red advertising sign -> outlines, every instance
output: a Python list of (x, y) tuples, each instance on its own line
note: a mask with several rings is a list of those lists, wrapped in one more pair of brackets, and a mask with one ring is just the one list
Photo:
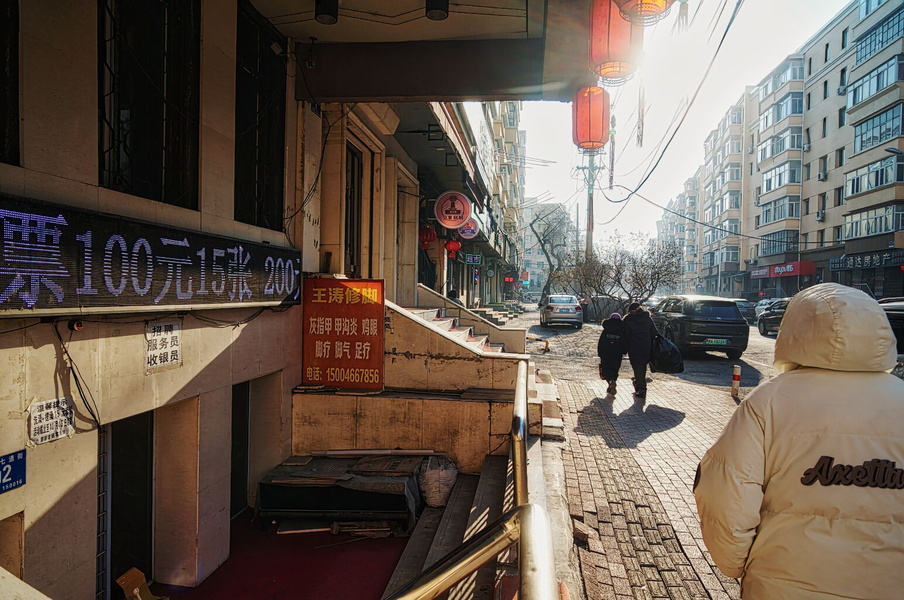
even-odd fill
[(383, 280), (304, 278), (303, 292), (304, 322), (303, 365), (303, 384), (363, 390), (382, 390), (384, 386), (384, 334), (383, 327), (384, 307)]
[(811, 275), (815, 274), (815, 264), (810, 261), (797, 261), (793, 262), (756, 268), (750, 270), (750, 277), (753, 279), (775, 277), (786, 277), (802, 275)]
[(453, 191), (447, 191), (440, 196), (436, 201), (434, 207), (434, 213), (437, 220), (443, 227), (450, 229), (457, 229), (466, 223), (469, 219), (471, 215), (471, 204), (468, 198), (463, 194)]

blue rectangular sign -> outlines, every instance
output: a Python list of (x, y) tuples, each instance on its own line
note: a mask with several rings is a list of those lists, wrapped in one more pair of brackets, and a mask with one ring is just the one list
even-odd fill
[(26, 481), (26, 449), (21, 450), (0, 457), (0, 494), (24, 486)]

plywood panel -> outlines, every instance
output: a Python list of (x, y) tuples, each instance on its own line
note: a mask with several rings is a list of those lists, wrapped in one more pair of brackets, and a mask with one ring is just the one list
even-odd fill
[(293, 398), (293, 430), (292, 453), (298, 455), (308, 454), (313, 450), (355, 448), (355, 424), (357, 401), (357, 397), (351, 396), (345, 397), (329, 395), (297, 394)]
[(424, 420), (423, 441), (424, 447), (447, 452), (455, 460), (460, 472), (473, 474), (480, 473), (488, 449), (490, 416), (488, 403), (477, 402), (447, 401), (432, 400), (424, 402)]
[(401, 448), (405, 449), (422, 448), (423, 408), (424, 401), (415, 399), (359, 397), (357, 419), (357, 443), (359, 448)]

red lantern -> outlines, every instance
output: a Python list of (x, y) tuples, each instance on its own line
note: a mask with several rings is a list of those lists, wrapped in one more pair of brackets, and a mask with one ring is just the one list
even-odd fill
[(579, 89), (573, 100), (573, 141), (580, 149), (591, 150), (600, 149), (608, 142), (610, 133), (609, 117), (610, 109), (610, 101), (608, 92), (600, 87), (592, 86)]
[(455, 258), (457, 252), (461, 249), (462, 245), (460, 241), (453, 239), (451, 239), (446, 242), (444, 246), (449, 254), (449, 258)]
[(429, 225), (424, 225), (421, 229), (419, 233), (419, 240), (421, 244), (422, 249), (428, 250), (431, 242), (437, 239), (437, 234), (435, 230)]
[(591, 69), (601, 77), (603, 85), (620, 85), (629, 79), (636, 70), (642, 49), (643, 37), (643, 26), (630, 23), (620, 16), (618, 6), (611, 0), (594, 0), (591, 15), (591, 32), (590, 55)]
[(650, 25), (655, 23), (664, 18), (668, 13), (675, 0), (614, 0), (624, 18), (635, 24), (642, 25)]

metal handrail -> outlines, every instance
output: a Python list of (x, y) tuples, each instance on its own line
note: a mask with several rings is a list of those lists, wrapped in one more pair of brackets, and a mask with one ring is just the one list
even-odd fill
[(417, 577), (388, 596), (386, 600), (432, 600), (488, 562), (500, 552), (515, 544), (519, 543), (519, 598), (526, 600), (552, 600), (559, 597), (552, 547), (552, 536), (546, 511), (540, 506), (528, 503), (527, 468), (528, 405), (527, 400), (527, 361), (519, 361), (511, 430), (511, 449), (512, 453), (515, 507), (438, 561)]

